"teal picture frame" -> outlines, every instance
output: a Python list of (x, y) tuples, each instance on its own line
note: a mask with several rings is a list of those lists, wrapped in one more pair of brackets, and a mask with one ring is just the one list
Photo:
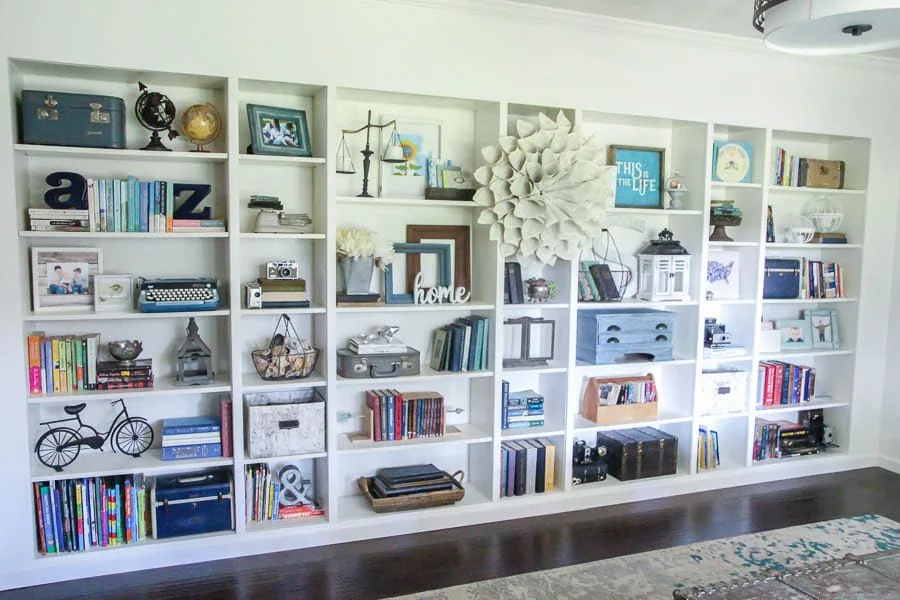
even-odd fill
[[(452, 286), (451, 263), (451, 248), (449, 244), (393, 243), (394, 254), (436, 254), (438, 259), (438, 280), (440, 286)], [(388, 264), (385, 269), (384, 278), (385, 304), (414, 304), (414, 290), (402, 293), (394, 293), (394, 270), (392, 264)]]
[(247, 104), (248, 121), (251, 140), (250, 148), (252, 154), (269, 155), (281, 155), (303, 157), (312, 157), (311, 143), (305, 110), (283, 108), (253, 104)]
[(663, 191), (666, 148), (660, 148), (614, 145), (609, 145), (608, 150), (608, 163), (617, 167), (616, 181), (615, 208), (636, 208), (663, 209), (664, 196)]

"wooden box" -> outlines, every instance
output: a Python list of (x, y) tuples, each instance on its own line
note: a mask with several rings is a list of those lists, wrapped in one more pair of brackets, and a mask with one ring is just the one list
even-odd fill
[(647, 309), (619, 310), (578, 310), (576, 356), (578, 361), (591, 364), (607, 364), (626, 361), (638, 356), (646, 360), (672, 360), (673, 356), (674, 316), (673, 312)]
[[(658, 401), (655, 383), (652, 373), (645, 376), (609, 378), (590, 378), (582, 395), (581, 412), (583, 417), (599, 424), (615, 424), (652, 421), (656, 420), (658, 416)], [(647, 391), (643, 402), (636, 402), (612, 405), (604, 405), (605, 386), (612, 384), (632, 384), (643, 385)]]

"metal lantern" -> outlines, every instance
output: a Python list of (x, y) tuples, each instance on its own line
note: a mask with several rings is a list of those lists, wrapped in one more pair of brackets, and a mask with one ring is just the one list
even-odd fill
[(208, 385), (212, 383), (214, 378), (211, 350), (199, 336), (198, 329), (195, 319), (191, 316), (187, 328), (187, 337), (177, 351), (176, 385), (182, 386), (197, 385)]
[(660, 232), (657, 240), (653, 240), (637, 254), (638, 260), (638, 298), (642, 300), (655, 301), (684, 300), (689, 299), (691, 263), (691, 257), (680, 242), (672, 239), (673, 235), (667, 228)]

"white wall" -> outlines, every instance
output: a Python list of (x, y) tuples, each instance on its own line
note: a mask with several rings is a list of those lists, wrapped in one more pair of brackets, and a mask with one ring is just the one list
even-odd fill
[[(872, 137), (872, 156), (860, 310), (861, 347), (852, 423), (859, 432), (874, 430), (881, 412), (892, 273), (883, 266), (883, 257), (894, 257), (900, 151), (896, 143), (900, 127), (895, 116), (900, 94), (900, 67), (874, 59), (811, 60), (768, 54), (759, 44), (662, 28), (632, 25), (491, 1), (455, 0), (392, 3), (368, 0), (177, 0), (136, 1), (0, 0), (0, 58), (19, 58), (259, 78), (573, 107), (595, 110)], [(0, 313), (0, 380), (8, 382), (0, 404), (0, 454), (4, 459), (0, 514), (0, 589), (6, 574), (26, 569), (32, 562), (31, 518), (27, 493), (30, 452), (27, 444), (22, 326), (17, 294)], [(0, 179), (11, 202), (13, 161), (10, 119), (0, 117)], [(0, 221), (0, 256), (16, 253), (15, 222)], [(0, 115), (12, 115), (6, 62), (0, 63)], [(878, 437), (854, 433), (854, 453), (876, 454)], [(16, 281), (22, 265), (0, 261), (0, 281)], [(900, 457), (900, 440), (893, 433), (883, 449)], [(900, 328), (900, 315), (894, 315), (893, 334)], [(895, 400), (890, 397), (889, 415), (896, 416)]]

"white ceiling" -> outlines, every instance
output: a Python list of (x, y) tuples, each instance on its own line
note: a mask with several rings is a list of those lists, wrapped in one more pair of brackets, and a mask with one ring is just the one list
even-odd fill
[(755, 38), (760, 35), (751, 25), (753, 0), (513, 0), (526, 4), (543, 6), (597, 14), (724, 34)]

